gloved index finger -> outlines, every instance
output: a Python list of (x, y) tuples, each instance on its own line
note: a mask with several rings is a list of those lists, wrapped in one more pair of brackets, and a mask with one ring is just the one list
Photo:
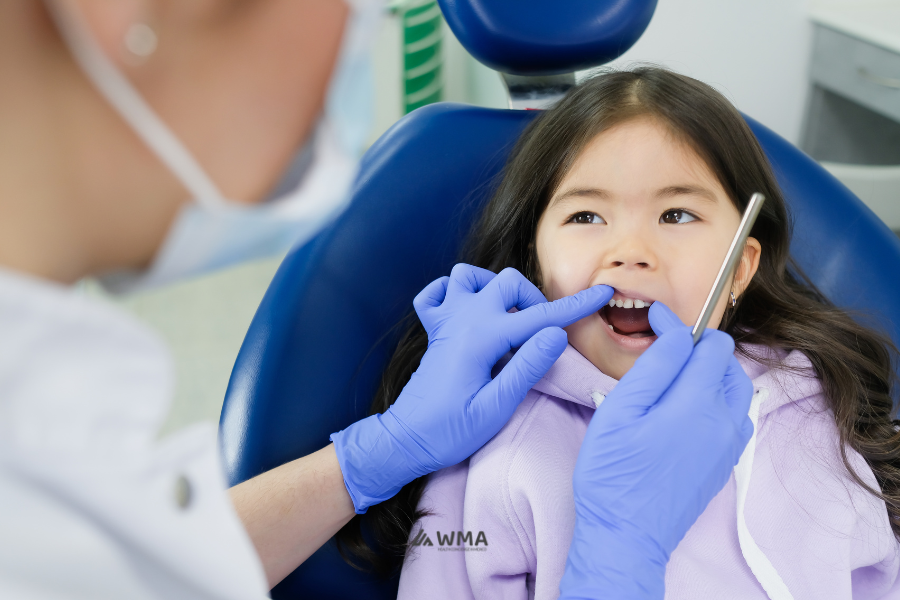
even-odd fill
[(572, 295), (554, 301), (537, 304), (511, 315), (510, 323), (511, 327), (507, 334), (511, 343), (514, 347), (519, 346), (532, 336), (538, 331), (547, 327), (565, 327), (597, 311), (605, 305), (613, 295), (614, 291), (611, 287), (604, 285), (597, 285)]

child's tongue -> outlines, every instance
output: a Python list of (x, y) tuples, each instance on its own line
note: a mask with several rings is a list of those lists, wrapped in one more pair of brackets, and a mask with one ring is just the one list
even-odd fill
[(607, 321), (620, 333), (624, 334), (643, 333), (643, 332), (652, 333), (648, 318), (649, 308), (631, 308), (607, 307), (606, 311)]

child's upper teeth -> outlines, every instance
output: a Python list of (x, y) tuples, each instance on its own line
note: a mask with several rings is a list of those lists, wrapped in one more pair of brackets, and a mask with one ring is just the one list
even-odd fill
[(629, 308), (643, 308), (648, 307), (653, 303), (648, 301), (646, 302), (639, 299), (629, 299), (612, 299), (608, 302), (610, 307)]

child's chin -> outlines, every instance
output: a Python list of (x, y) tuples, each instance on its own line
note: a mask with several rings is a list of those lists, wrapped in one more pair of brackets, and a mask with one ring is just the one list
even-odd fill
[(635, 359), (626, 360), (610, 361), (614, 364), (605, 365), (604, 366), (594, 364), (605, 374), (614, 379), (619, 380), (632, 368), (636, 360)]
[(645, 349), (634, 350), (610, 347), (606, 344), (579, 344), (577, 340), (572, 340), (570, 336), (570, 344), (602, 372), (613, 379), (620, 380), (633, 366)]

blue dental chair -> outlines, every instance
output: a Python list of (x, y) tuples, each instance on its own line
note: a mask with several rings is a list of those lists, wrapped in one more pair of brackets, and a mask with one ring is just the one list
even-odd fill
[[(230, 379), (220, 423), (220, 439), (228, 480), (232, 485), (328, 445), (328, 435), (365, 416), (380, 375), (401, 332), (394, 326), (410, 309), (412, 298), (429, 282), (451, 270), (464, 237), (488, 198), (514, 141), (537, 113), (523, 110), (494, 110), (444, 103), (421, 108), (398, 122), (364, 156), (348, 211), (311, 241), (291, 250), (274, 278), (249, 329)], [(535, 108), (554, 101), (574, 81), (571, 72), (611, 61), (630, 47), (644, 31), (655, 9), (656, 0), (572, 0), (562, 3), (543, 0), (439, 0), (446, 19), (464, 46), (480, 61), (503, 73), (514, 108)], [(768, 155), (796, 219), (791, 251), (813, 281), (834, 303), (852, 309), (900, 342), (900, 326), (893, 317), (900, 314), (900, 240), (841, 184), (801, 152), (762, 125), (747, 119)], [(346, 565), (329, 542), (273, 590), (273, 598), (395, 598), (397, 580), (379, 581)]]

